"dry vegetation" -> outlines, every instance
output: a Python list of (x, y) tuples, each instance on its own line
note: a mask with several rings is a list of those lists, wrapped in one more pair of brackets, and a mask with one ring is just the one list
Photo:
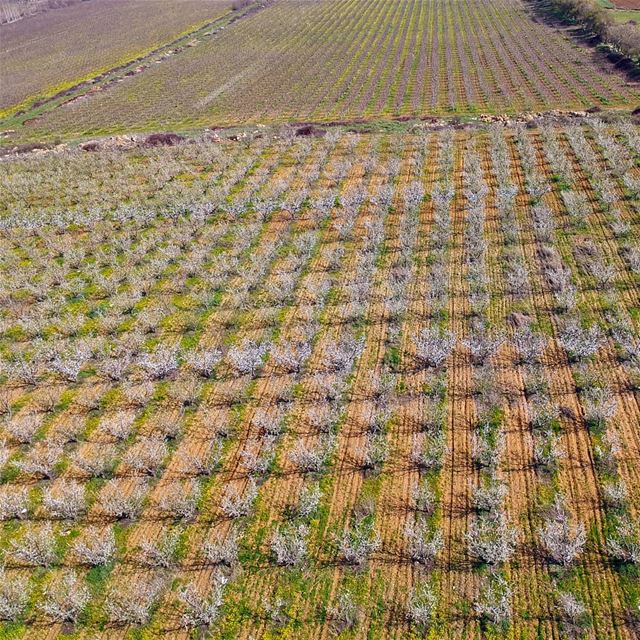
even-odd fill
[(88, 153), (78, 151), (4, 160), (0, 180), (1, 357), (0, 614), (11, 637), (42, 638), (76, 630), (80, 638), (118, 638), (142, 628), (149, 638), (209, 630), (214, 637), (342, 637), (533, 638), (575, 637), (632, 639), (639, 629), (640, 407), (640, 246), (638, 242), (640, 128), (591, 118), (580, 125), (364, 135), (331, 132), (323, 138), (302, 139), (283, 133), (235, 143), (199, 141), (170, 148)]

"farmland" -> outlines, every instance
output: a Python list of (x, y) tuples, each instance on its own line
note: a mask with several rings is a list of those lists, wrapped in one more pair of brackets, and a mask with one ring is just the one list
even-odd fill
[(638, 0), (20, 0), (0, 0), (0, 137), (0, 638), (8, 640), (276, 640), (636, 640), (640, 634), (640, 32), (629, 22)]
[(68, 101), (6, 120), (4, 127), (17, 130), (14, 139), (93, 136), (118, 132), (200, 128), (210, 126), (297, 121), (342, 121), (446, 115), (460, 115), (601, 107), (635, 107), (639, 89), (602, 57), (536, 17), (521, 0), (399, 0), (317, 0), (277, 0), (206, 38), (199, 38), (197, 45), (130, 75), (81, 95), (70, 95)]
[(212, 21), (229, 11), (231, 3), (221, 0), (181, 0), (177, 1), (157, 0), (99, 0), (83, 2), (67, 7), (46, 12), (0, 27), (0, 112), (32, 98), (48, 95), (78, 81), (130, 60), (203, 23)]
[(638, 11), (638, 6), (635, 0), (629, 0), (629, 2), (625, 2), (624, 0), (614, 3), (609, 0), (599, 0), (599, 4), (606, 9), (609, 10), (609, 15), (617, 22), (625, 23), (632, 20), (637, 22), (640, 17), (640, 11)]
[(0, 23), (10, 23), (29, 18), (44, 12), (69, 6), (78, 2), (87, 0), (0, 0)]
[(639, 619), (640, 332), (639, 285), (640, 128), (622, 119), (607, 122), (591, 117), (542, 127), (490, 127), (357, 135), (331, 129), (324, 137), (299, 138), (285, 128), (237, 141), (200, 139), (173, 147), (64, 152), (4, 160), (0, 181), (2, 416), (0, 613), (12, 637), (121, 638), (136, 628), (141, 637), (185, 637), (207, 627), (215, 638), (296, 637), (481, 638), (637, 638)]

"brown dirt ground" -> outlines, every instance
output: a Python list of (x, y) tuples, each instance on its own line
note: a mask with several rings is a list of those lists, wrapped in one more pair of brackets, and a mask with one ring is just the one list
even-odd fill
[(640, 0), (612, 0), (616, 7), (621, 9), (625, 9), (640, 10)]

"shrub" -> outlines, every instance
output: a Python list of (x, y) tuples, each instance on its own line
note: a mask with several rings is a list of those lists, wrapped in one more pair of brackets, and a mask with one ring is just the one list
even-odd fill
[(221, 501), (221, 509), (226, 516), (233, 518), (237, 518), (248, 515), (251, 511), (258, 493), (258, 489), (254, 479), (250, 479), (244, 494), (241, 494), (237, 487), (233, 486), (228, 488)]
[(411, 452), (411, 461), (420, 469), (426, 471), (437, 470), (441, 468), (448, 453), (448, 448), (446, 444), (446, 435), (441, 431), (433, 435), (429, 436), (425, 434), (414, 434)]
[(206, 561), (214, 565), (224, 565), (231, 567), (235, 565), (238, 559), (239, 548), (237, 531), (232, 528), (228, 533), (226, 537), (220, 536), (213, 540), (205, 540), (202, 547), (202, 552)]
[(259, 344), (250, 340), (246, 339), (240, 345), (236, 345), (230, 348), (227, 354), (227, 359), (231, 367), (239, 375), (251, 375), (251, 377), (255, 377), (256, 372), (262, 364), (265, 355), (268, 351), (270, 346), (267, 342)]
[(438, 367), (442, 365), (451, 353), (455, 345), (455, 336), (450, 331), (440, 330), (436, 328), (425, 328), (421, 333), (413, 337), (413, 341), (416, 349), (416, 356), (420, 362), (427, 366)]
[(134, 518), (140, 512), (144, 498), (148, 488), (146, 482), (142, 479), (136, 478), (131, 480), (132, 485), (130, 489), (126, 494), (123, 490), (123, 485), (117, 479), (113, 479), (107, 482), (103, 488), (98, 498), (98, 502), (106, 515), (118, 519)]
[(178, 592), (178, 598), (183, 607), (183, 613), (181, 619), (182, 626), (187, 628), (206, 627), (215, 623), (219, 615), (220, 609), (223, 603), (224, 589), (227, 582), (227, 578), (218, 574), (214, 579), (213, 585), (208, 593), (203, 594), (194, 582), (180, 588)]
[(432, 623), (437, 609), (438, 599), (432, 588), (424, 584), (420, 584), (414, 588), (410, 596), (408, 606), (408, 617), (410, 622), (424, 628), (428, 628)]
[(350, 564), (360, 566), (366, 563), (370, 555), (380, 547), (381, 541), (379, 534), (375, 531), (373, 523), (369, 519), (363, 518), (345, 530), (339, 542), (340, 550), (345, 561)]
[(138, 557), (141, 563), (149, 567), (156, 568), (167, 568), (172, 567), (179, 540), (179, 532), (175, 530), (163, 532), (150, 538), (141, 541), (137, 548), (138, 552)]
[(352, 630), (358, 627), (362, 620), (363, 614), (361, 609), (352, 594), (346, 591), (342, 591), (338, 596), (336, 604), (328, 610), (328, 615), (335, 632), (339, 634), (348, 630)]
[(583, 328), (575, 321), (570, 321), (561, 331), (559, 337), (559, 342), (565, 350), (572, 361), (578, 361), (589, 357), (595, 354), (601, 347), (603, 343), (603, 338), (602, 333), (597, 325), (592, 325), (587, 328)]
[(89, 590), (78, 577), (75, 572), (67, 571), (58, 576), (50, 583), (46, 585), (43, 591), (43, 600), (39, 606), (40, 610), (55, 621), (62, 622), (66, 621), (75, 623), (80, 615), (84, 610), (90, 599), (91, 595)]
[(209, 378), (213, 376), (216, 367), (222, 358), (222, 353), (220, 349), (214, 348), (210, 349), (202, 348), (191, 351), (186, 354), (185, 360), (188, 366), (202, 377)]
[(29, 491), (27, 487), (6, 485), (0, 489), (0, 520), (8, 520), (16, 518), (21, 519), (26, 517), (29, 512)]
[(81, 563), (94, 567), (109, 564), (115, 556), (116, 550), (116, 542), (114, 533), (111, 527), (88, 526), (83, 528), (81, 535), (73, 543), (72, 549), (75, 556)]
[(29, 601), (31, 593), (31, 589), (27, 576), (21, 575), (8, 575), (4, 569), (0, 567), (0, 620), (17, 621), (26, 611)]
[(539, 531), (539, 537), (543, 547), (553, 561), (566, 567), (572, 564), (583, 551), (587, 540), (585, 527), (582, 523), (572, 524), (570, 520), (570, 516), (561, 498), (556, 498), (548, 519)]
[(506, 579), (499, 575), (489, 579), (482, 590), (479, 598), (475, 603), (474, 607), (478, 615), (483, 619), (497, 625), (505, 625), (510, 622), (512, 615), (512, 609), (511, 605), (512, 595), (512, 590)]
[(298, 470), (304, 473), (320, 473), (326, 464), (334, 447), (334, 437), (323, 437), (315, 446), (310, 447), (300, 440), (289, 454), (288, 457)]
[(640, 520), (633, 520), (627, 516), (623, 516), (618, 519), (614, 530), (607, 541), (607, 550), (611, 557), (621, 562), (630, 563), (640, 565)]
[(14, 539), (10, 541), (9, 552), (10, 556), (21, 562), (30, 566), (38, 566), (47, 567), (53, 565), (57, 560), (57, 555), (54, 532), (51, 524), (46, 523), (40, 526), (28, 524), (24, 535), (18, 539)]
[(316, 512), (319, 506), (323, 494), (318, 484), (315, 483), (311, 485), (303, 487), (296, 508), (296, 514), (302, 518), (311, 518)]
[[(573, 24), (577, 23), (595, 35), (603, 42), (625, 55), (636, 60), (640, 54), (640, 44), (637, 32), (632, 24), (616, 24), (605, 9), (593, 2), (577, 0), (553, 0), (550, 7), (563, 21)], [(626, 171), (627, 164), (623, 162), (618, 166), (621, 161), (622, 152), (611, 157), (614, 170)]]
[(53, 517), (67, 519), (74, 519), (86, 510), (85, 491), (84, 485), (74, 481), (61, 480), (53, 485), (46, 488), (43, 492), (43, 505)]
[(492, 565), (508, 562), (514, 553), (517, 537), (517, 531), (509, 525), (506, 517), (502, 512), (493, 517), (479, 517), (471, 524), (466, 535), (468, 550), (471, 555), (483, 562)]
[(135, 579), (128, 578), (119, 583), (111, 585), (107, 590), (105, 595), (104, 610), (109, 620), (114, 623), (125, 625), (145, 625), (149, 620), (152, 609), (163, 587), (163, 581), (155, 575), (147, 578), (140, 576)]
[(270, 549), (275, 558), (277, 564), (284, 566), (295, 566), (300, 564), (306, 557), (308, 544), (306, 537), (308, 533), (308, 528), (304, 525), (285, 525), (275, 532), (272, 536), (270, 543)]
[(493, 512), (500, 511), (503, 505), (504, 500), (508, 494), (508, 488), (505, 483), (491, 477), (487, 482), (475, 488), (473, 495), (473, 505), (478, 511), (489, 512)]
[(408, 524), (405, 530), (405, 534), (408, 544), (409, 555), (413, 561), (426, 565), (432, 565), (436, 560), (438, 555), (444, 547), (444, 538), (442, 532), (438, 530), (432, 530), (424, 519), (420, 519), (415, 522)]

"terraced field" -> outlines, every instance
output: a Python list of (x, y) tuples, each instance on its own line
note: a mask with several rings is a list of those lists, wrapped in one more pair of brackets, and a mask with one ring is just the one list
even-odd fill
[(14, 111), (16, 106), (34, 98), (50, 95), (79, 81), (131, 60), (200, 25), (220, 17), (230, 10), (232, 0), (91, 0), (24, 19), (11, 24), (0, 26), (0, 113)]
[(347, 120), (484, 113), (514, 113), (523, 111), (596, 107), (634, 107), (639, 96), (637, 84), (630, 82), (590, 49), (577, 44), (559, 31), (535, 19), (521, 0), (316, 0), (274, 0), (270, 5), (199, 41), (198, 45), (114, 82), (55, 107), (25, 114), (4, 124), (24, 138), (38, 139), (55, 136), (92, 136), (121, 131), (178, 129), (263, 122)]
[(51, 154), (4, 160), (0, 177), (0, 221), (2, 398), (0, 615), (11, 638), (51, 638), (72, 632), (83, 638), (184, 637), (206, 631), (216, 638), (326, 637), (543, 638), (576, 637), (634, 639), (639, 629), (640, 319), (639, 171), (640, 129), (632, 124), (587, 118), (570, 126), (494, 128), (366, 135), (331, 132), (322, 138), (302, 139), (266, 131), (254, 141), (198, 141), (169, 148)]

